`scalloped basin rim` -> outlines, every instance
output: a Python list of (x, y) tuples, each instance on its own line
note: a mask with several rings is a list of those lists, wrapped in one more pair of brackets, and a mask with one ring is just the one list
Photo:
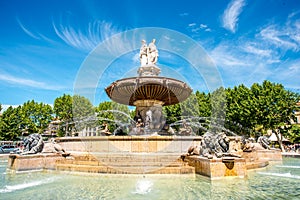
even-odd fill
[(142, 76), (140, 77), (133, 77), (121, 79), (114, 82), (108, 86), (105, 90), (107, 94), (112, 100), (122, 104), (129, 105), (134, 105), (134, 102), (138, 100), (156, 100), (164, 102), (163, 106), (176, 104), (181, 102), (187, 99), (192, 92), (192, 89), (184, 82), (176, 79), (164, 77), (152, 76)]

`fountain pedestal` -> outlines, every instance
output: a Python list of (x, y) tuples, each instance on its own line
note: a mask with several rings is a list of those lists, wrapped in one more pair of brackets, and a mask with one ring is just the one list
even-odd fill
[(157, 76), (159, 75), (161, 71), (159, 67), (158, 68), (155, 64), (152, 64), (148, 65), (144, 65), (139, 68), (137, 72), (138, 72), (139, 76)]
[(41, 154), (33, 154), (25, 155), (13, 154), (9, 155), (8, 164), (8, 169), (18, 172), (22, 171), (43, 170), (55, 170), (56, 168), (56, 162), (59, 160), (66, 159), (59, 154), (47, 153), (43, 153)]
[(136, 116), (140, 116), (145, 125), (145, 128), (148, 128), (149, 130), (156, 131), (154, 130), (158, 131), (161, 129), (164, 124), (164, 122), (162, 112), (162, 107), (164, 103), (164, 102), (157, 100), (138, 100), (134, 102), (134, 104), (136, 107)]
[(195, 168), (195, 172), (198, 174), (203, 175), (209, 177), (213, 180), (214, 179), (220, 179), (229, 176), (231, 176), (243, 178), (247, 176), (246, 162), (244, 158), (229, 157), (219, 158), (208, 159), (208, 158), (196, 156), (190, 156), (186, 158), (190, 166), (196, 167)]

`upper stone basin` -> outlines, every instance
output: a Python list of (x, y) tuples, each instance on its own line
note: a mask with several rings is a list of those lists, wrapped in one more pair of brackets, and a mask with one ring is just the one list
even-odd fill
[(193, 90), (185, 83), (179, 80), (171, 78), (155, 76), (141, 76), (139, 77), (133, 77), (121, 79), (114, 82), (108, 86), (105, 90), (108, 96), (114, 101), (122, 104), (134, 106), (136, 101), (141, 100), (154, 100), (158, 101), (163, 102), (163, 106), (171, 105), (179, 103), (187, 99)]

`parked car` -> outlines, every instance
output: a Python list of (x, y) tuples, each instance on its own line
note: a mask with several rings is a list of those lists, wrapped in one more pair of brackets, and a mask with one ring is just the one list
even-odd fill
[(0, 147), (0, 153), (18, 153), (20, 152), (20, 148), (18, 148), (14, 145), (4, 145)]

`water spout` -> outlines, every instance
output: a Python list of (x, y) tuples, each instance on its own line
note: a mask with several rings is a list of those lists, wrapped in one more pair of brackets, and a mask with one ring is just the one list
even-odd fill
[(135, 189), (136, 190), (132, 193), (136, 194), (139, 194), (144, 195), (151, 192), (153, 184), (154, 183), (150, 180), (144, 178), (142, 179), (137, 181)]

